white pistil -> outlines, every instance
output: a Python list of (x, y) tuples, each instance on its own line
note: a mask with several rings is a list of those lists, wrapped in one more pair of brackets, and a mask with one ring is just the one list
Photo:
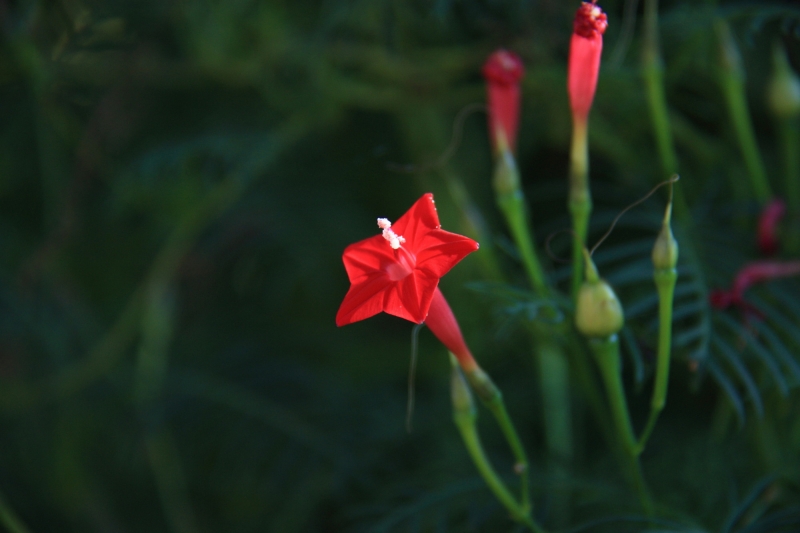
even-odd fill
[(392, 248), (396, 250), (396, 249), (400, 248), (401, 244), (406, 242), (405, 238), (396, 234), (391, 228), (391, 223), (388, 219), (384, 218), (378, 218), (377, 221), (378, 226), (382, 229), (382, 233), (383, 237), (387, 240)]

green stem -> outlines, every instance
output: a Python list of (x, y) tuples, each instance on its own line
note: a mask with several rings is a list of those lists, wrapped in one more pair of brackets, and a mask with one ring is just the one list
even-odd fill
[(664, 176), (670, 176), (678, 171), (677, 157), (675, 152), (665, 95), (663, 75), (663, 65), (660, 58), (658, 31), (658, 0), (646, 0), (644, 8), (644, 40), (642, 60), (642, 73), (645, 84), (651, 118)]
[(9, 533), (28, 533), (30, 531), (16, 513), (10, 506), (1, 492), (0, 495), (0, 523), (7, 529)]
[[(549, 462), (555, 466), (558, 462), (568, 460), (572, 455), (572, 440), (570, 420), (569, 372), (565, 357), (557, 345), (552, 339), (553, 333), (552, 329), (534, 325), (531, 330), (532, 339), (540, 369), (541, 388), (543, 399), (545, 432), (549, 451), (558, 460)], [(508, 148), (499, 150), (493, 181), (498, 206), (504, 215), (512, 236), (519, 251), (531, 286), (538, 295), (546, 297), (550, 291), (536, 253), (524, 194), (520, 187), (520, 181), (515, 159)], [(528, 498), (523, 497), (523, 503)]]
[(571, 405), (569, 393), (569, 366), (565, 355), (557, 344), (542, 335), (538, 335), (539, 341), (536, 345), (541, 383), (545, 426), (547, 430), (546, 438), (549, 450), (555, 455), (558, 461), (568, 462), (572, 456)]
[[(455, 358), (451, 354), (451, 390), (453, 403), (454, 421), (458, 428), (471, 459), (489, 488), (515, 521), (525, 525), (536, 533), (544, 533), (543, 529), (534, 522), (530, 515), (530, 505), (524, 502), (520, 504), (508, 489), (487, 458), (478, 434), (476, 424), (477, 415), (469, 388)], [(524, 452), (515, 430), (502, 402), (502, 397), (494, 386), (496, 392), (490, 400), (485, 402), (495, 416), (515, 455), (521, 454), (524, 458)], [(486, 384), (492, 382), (486, 374), (479, 370), (470, 377), (470, 381), (475, 389), (475, 379), (479, 380), (477, 394), (484, 394), (493, 387)], [(527, 481), (523, 488), (527, 496)], [(522, 476), (525, 480), (528, 474), (523, 471)], [(523, 466), (527, 471), (527, 458)]]
[(621, 373), (621, 359), (619, 349), (619, 342), (616, 334), (606, 338), (595, 338), (588, 340), (605, 385), (607, 395), (619, 443), (628, 461), (629, 474), (633, 485), (638, 495), (643, 508), (647, 514), (652, 514), (652, 501), (643, 476), (638, 458), (638, 448), (628, 409)]
[(542, 268), (535, 250), (533, 246), (534, 238), (529, 226), (529, 217), (524, 196), (521, 190), (518, 189), (512, 192), (496, 195), (497, 203), (505, 218), (513, 239), (519, 252), (527, 275), (531, 284), (536, 292), (541, 295), (547, 294), (548, 288)]
[(527, 455), (515, 428), (506, 410), (501, 392), (488, 375), (478, 366), (474, 371), (466, 373), (466, 377), (472, 387), (493, 415), (497, 422), (515, 458), (514, 470), (520, 477), (520, 489), (521, 509), (527, 513), (533, 508), (530, 502), (529, 477), (528, 473), (529, 465)]
[(779, 129), (784, 160), (785, 184), (785, 193), (789, 211), (790, 219), (795, 220), (800, 214), (800, 148), (800, 125), (796, 118), (782, 119)]
[(796, 118), (782, 118), (779, 125), (779, 133), (784, 162), (785, 182), (784, 194), (787, 202), (789, 227), (784, 240), (786, 251), (794, 257), (800, 250), (800, 149), (800, 121)]
[(716, 27), (722, 54), (720, 74), (720, 82), (742, 155), (750, 178), (753, 191), (760, 204), (764, 204), (773, 196), (763, 161), (757, 143), (749, 113), (746, 97), (744, 75), (736, 46), (727, 23), (718, 20)]
[[(572, 426), (573, 421), (570, 388), (569, 363), (566, 355), (561, 348), (552, 338), (552, 332), (546, 331), (546, 326), (536, 324), (534, 328), (534, 344), (539, 370), (539, 380), (542, 398), (542, 409), (548, 455), (547, 467), (554, 484), (563, 486), (569, 477), (566, 466), (570, 464), (574, 453)], [(558, 491), (552, 495), (551, 510), (551, 523), (559, 527), (568, 524), (570, 516), (569, 494), (565, 491)]]
[(657, 357), (657, 364), (654, 387), (652, 395), (650, 415), (638, 442), (637, 449), (637, 455), (642, 453), (650, 436), (659, 416), (665, 405), (669, 378), (671, 355), (672, 316), (674, 291), (678, 272), (674, 269), (657, 270), (654, 275), (659, 297), (659, 333)]
[(588, 124), (585, 120), (577, 119), (573, 121), (573, 130), (570, 161), (570, 186), (568, 207), (572, 217), (572, 224), (574, 233), (573, 240), (573, 255), (572, 290), (572, 297), (576, 299), (583, 279), (583, 250), (587, 236), (592, 204), (588, 173)]
[[(675, 149), (664, 86), (663, 66), (660, 55), (658, 27), (658, 0), (646, 0), (644, 7), (644, 39), (642, 59), (642, 74), (645, 85), (647, 100), (663, 174), (659, 177), (658, 181), (673, 176), (679, 172), (679, 164)], [(682, 188), (677, 188), (674, 192), (674, 205), (677, 216), (683, 222), (689, 224), (691, 215)]]

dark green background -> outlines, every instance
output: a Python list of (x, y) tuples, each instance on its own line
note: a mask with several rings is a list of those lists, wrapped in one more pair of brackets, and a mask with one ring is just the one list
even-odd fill
[[(721, 378), (690, 365), (699, 354), (676, 351), (670, 402), (643, 461), (664, 522), (647, 525), (582, 397), (576, 394), (575, 432), (580, 443), (565, 486), (546, 477), (536, 366), (512, 308), (480, 283), (487, 279), (480, 253), (495, 253), (511, 286), (525, 285), (492, 199), (490, 151), (482, 112), (467, 117), (458, 149), (445, 165), (430, 167), (453, 137), (453, 121), (462, 107), (486, 98), (479, 67), (501, 45), (517, 51), (526, 63), (518, 160), (540, 241), (568, 224), (565, 207), (570, 121), (565, 88), (566, 60), (575, 2), (544, 0), (161, 1), (3, 0), (0, 5), (0, 485), (3, 525), (16, 532), (221, 532), (512, 531), (514, 526), (476, 475), (450, 417), (447, 354), (426, 330), (421, 331), (413, 433), (404, 430), (412, 324), (384, 315), (337, 330), (333, 318), (348, 285), (340, 257), (345, 245), (376, 234), (375, 217), (397, 218), (424, 192), (434, 192), (444, 228), (470, 234), (456, 200), (465, 190), (493, 239), (441, 281), (476, 356), (499, 384), (532, 458), (537, 515), (548, 528), (553, 494), (568, 494), (573, 507), (564, 528), (586, 525), (581, 531), (798, 531), (798, 377), (788, 374), (784, 395), (757, 356), (721, 366)], [(755, 258), (754, 231), (757, 212), (718, 84), (719, 56), (713, 22), (727, 19), (741, 52), (753, 124), (775, 189), (782, 189), (781, 154), (764, 96), (775, 42), (800, 66), (800, 12), (793, 2), (664, 1), (660, 20), (665, 78), (685, 193), (696, 224), (690, 232), (705, 290), (727, 285), (744, 260)], [(618, 211), (663, 180), (640, 73), (641, 5), (628, 41), (622, 37), (624, 2), (609, 0), (603, 68), (590, 126), (596, 239)], [(644, 346), (642, 375), (625, 366), (635, 422), (641, 425), (648, 407), (653, 334), (652, 317), (632, 318)], [(627, 217), (608, 247), (641, 238), (645, 258), (665, 202), (658, 194)], [(503, 473), (511, 464), (505, 446), (484, 411), (481, 426), (488, 450)], [(774, 286), (789, 298), (773, 307), (796, 325), (798, 284), (788, 280)], [(652, 292), (647, 268), (616, 276), (638, 276), (641, 286), (620, 293), (625, 306)], [(763, 393), (764, 415), (760, 419), (746, 377)], [(795, 361), (800, 340), (791, 332), (782, 334)], [(554, 239), (554, 254), (566, 255), (567, 237)], [(687, 312), (712, 313), (702, 297)], [(397, 172), (396, 165), (421, 164), (419, 172)], [(735, 400), (746, 417), (737, 422)]]

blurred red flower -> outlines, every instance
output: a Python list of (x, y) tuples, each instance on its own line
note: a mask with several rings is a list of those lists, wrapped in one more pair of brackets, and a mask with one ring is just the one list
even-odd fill
[(425, 321), (441, 277), (468, 254), (478, 249), (478, 243), (467, 237), (452, 233), (441, 229), (432, 194), (427, 192), (410, 209), (393, 224), (386, 219), (378, 218), (378, 224), (383, 234), (374, 236), (348, 246), (344, 251), (343, 260), (351, 285), (337, 313), (336, 324), (341, 326), (368, 318), (382, 311), (417, 323)]
[(520, 111), (520, 82), (524, 74), (524, 69), (521, 59), (514, 53), (501, 49), (495, 52), (488, 58), (483, 67), (482, 72), (487, 84), (489, 129), (493, 149), (497, 154), (505, 148), (515, 153)]
[(571, 39), (568, 66), (568, 91), (574, 120), (586, 122), (594, 97), (598, 79), (603, 42), (603, 36), (608, 24), (606, 14), (593, 2), (584, 2), (575, 14), (573, 33)]

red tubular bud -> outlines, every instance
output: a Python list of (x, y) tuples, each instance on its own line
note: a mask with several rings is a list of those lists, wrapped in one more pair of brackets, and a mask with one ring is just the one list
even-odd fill
[(457, 321), (448, 303), (437, 286), (433, 296), (425, 323), (431, 331), (457, 359), (463, 370), (468, 373), (473, 371), (477, 368), (477, 364), (467, 346)]
[(800, 261), (797, 260), (793, 261), (757, 261), (746, 264), (737, 274), (733, 286), (732, 293), (737, 299), (741, 300), (745, 291), (751, 286), (758, 283), (775, 279), (800, 275)]
[(571, 40), (568, 67), (568, 90), (572, 112), (574, 120), (585, 122), (588, 118), (595, 92), (599, 73), (603, 41), (602, 36), (608, 24), (606, 14), (593, 2), (583, 2), (581, 6), (576, 13), (574, 21), (574, 28)]
[(483, 67), (482, 72), (487, 84), (489, 131), (494, 152), (498, 153), (505, 149), (515, 152), (520, 110), (520, 82), (524, 74), (524, 69), (521, 59), (514, 53), (502, 49), (495, 52), (488, 58)]
[(766, 256), (771, 256), (777, 253), (779, 248), (778, 231), (778, 225), (785, 214), (786, 210), (786, 204), (781, 198), (775, 198), (768, 203), (761, 212), (758, 225), (758, 247), (762, 254)]

